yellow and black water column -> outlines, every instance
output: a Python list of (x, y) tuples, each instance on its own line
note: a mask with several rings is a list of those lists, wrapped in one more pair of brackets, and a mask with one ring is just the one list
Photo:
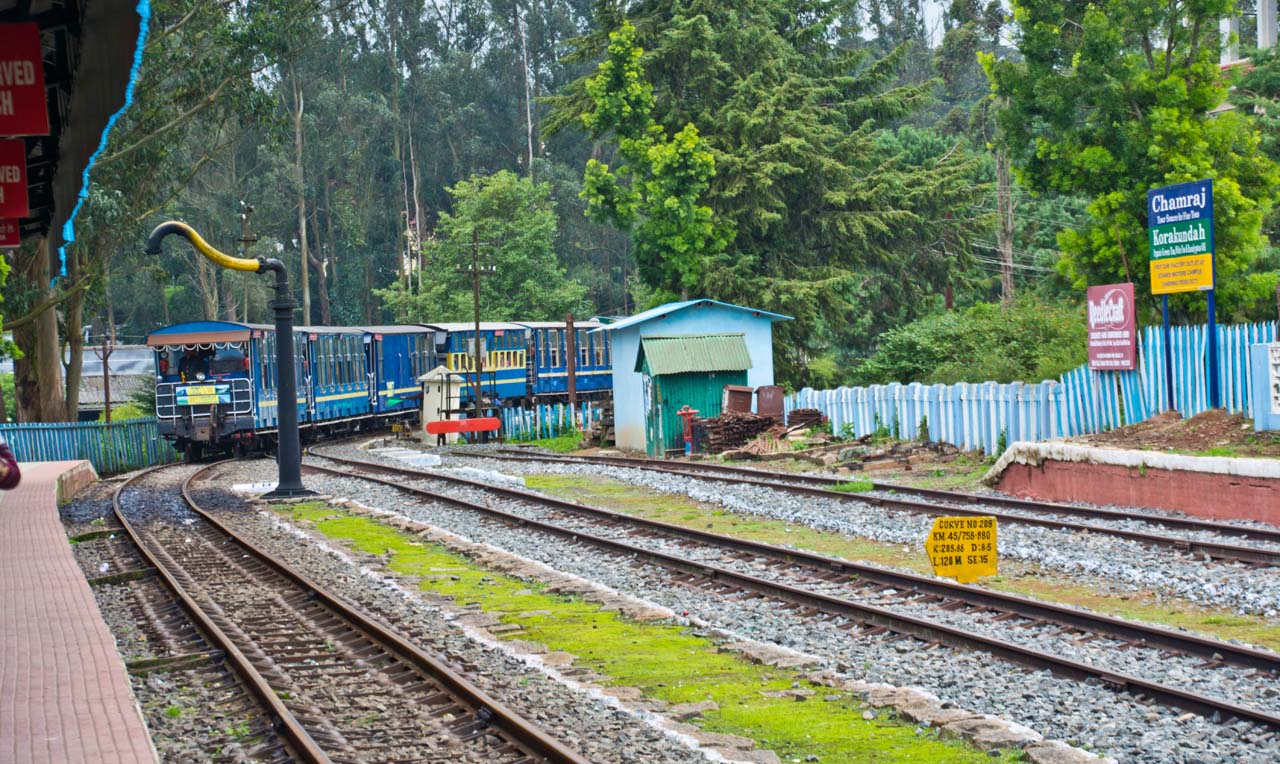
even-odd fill
[(296, 304), (290, 292), (286, 267), (280, 260), (272, 258), (239, 258), (225, 254), (212, 247), (189, 226), (182, 222), (170, 221), (158, 225), (148, 237), (146, 253), (153, 255), (161, 253), (161, 241), (169, 235), (182, 235), (201, 254), (219, 266), (234, 270), (262, 273), (266, 271), (274, 271), (276, 296), (270, 303), (275, 319), (277, 357), (278, 419), (278, 485), (263, 498), (287, 498), (314, 494), (303, 486), (301, 479), (301, 459), (297, 412), (297, 393), (294, 361), (293, 314)]

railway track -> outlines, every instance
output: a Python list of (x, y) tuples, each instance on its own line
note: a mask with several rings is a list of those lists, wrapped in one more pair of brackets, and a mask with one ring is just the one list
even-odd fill
[[(634, 517), (520, 490), (457, 477), (311, 452), (335, 464), (328, 468), (309, 460), (304, 468), (329, 475), (370, 481), (425, 500), (461, 507), (510, 524), (539, 531), (669, 568), (682, 584), (704, 588), (728, 597), (766, 597), (803, 609), (804, 615), (831, 621), (854, 636), (908, 637), (986, 653), (1034, 669), (1047, 669), (1063, 677), (1095, 683), (1218, 719), (1242, 719), (1280, 731), (1280, 713), (1099, 666), (957, 625), (953, 619), (932, 616), (945, 613), (1009, 625), (1009, 631), (1042, 630), (1081, 643), (1101, 638), (1114, 642), (1117, 650), (1148, 650), (1153, 661), (1191, 655), (1207, 669), (1224, 666), (1249, 668), (1261, 686), (1280, 679), (1280, 654), (983, 589)], [(538, 518), (408, 484), (410, 480), (431, 481), (483, 492), (540, 509)], [(675, 540), (682, 549), (678, 555), (643, 542), (658, 537)], [(929, 617), (905, 611), (928, 606)], [(683, 553), (701, 547), (701, 555)]]
[[(129, 627), (115, 634), (129, 674), (137, 676), (182, 672), (184, 685), (199, 688), (198, 693), (209, 699), (216, 698), (216, 707), (208, 709), (201, 720), (206, 729), (201, 741), (185, 740), (170, 747), (164, 739), (154, 740), (163, 759), (188, 760), (194, 741), (204, 760), (220, 762), (254, 762), (258, 764), (288, 764), (306, 760), (284, 737), (260, 697), (254, 694), (246, 676), (208, 634), (198, 628), (173, 591), (167, 587), (123, 528), (109, 523), (101, 529), (74, 537), (81, 554), (87, 554), (93, 565), (84, 568), (92, 588), (127, 587), (128, 599), (114, 601), (129, 614)], [(162, 729), (167, 720), (152, 718), (163, 712), (145, 701), (146, 689), (140, 699), (152, 730)], [(116, 487), (111, 504), (118, 505), (123, 486)]]
[[(873, 490), (893, 495), (840, 492), (832, 487), (849, 481), (831, 477), (768, 472), (740, 467), (707, 463), (659, 463), (654, 460), (624, 457), (579, 457), (500, 451), (496, 453), (455, 453), (459, 456), (522, 462), (549, 462), (627, 467), (735, 485), (762, 487), (798, 495), (863, 504), (931, 516), (949, 515), (992, 516), (1003, 522), (1115, 536), (1147, 545), (1220, 560), (1272, 567), (1280, 565), (1280, 530), (1186, 518), (1127, 513), (1123, 511), (932, 489), (925, 489), (873, 482)], [(1065, 520), (1063, 516), (1154, 524), (1179, 531), (1213, 533), (1277, 545), (1272, 548), (1206, 540)]]
[(379, 622), (238, 536), (199, 507), (190, 494), (192, 481), (217, 465), (210, 465), (189, 475), (180, 485), (181, 514), (170, 508), (156, 512), (156, 479), (165, 468), (152, 469), (121, 484), (114, 497), (115, 516), (149, 565), (176, 595), (191, 618), (225, 656), (268, 713), (296, 761), (370, 764), (383, 761), (446, 762), (469, 761), (521, 764), (587, 764), (587, 760), (490, 697), (458, 673)]

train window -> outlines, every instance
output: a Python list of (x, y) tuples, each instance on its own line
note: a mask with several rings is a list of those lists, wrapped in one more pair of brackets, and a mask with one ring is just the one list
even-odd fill
[(604, 340), (605, 360), (605, 365), (608, 366), (611, 364), (611, 333), (606, 332), (602, 334), (602, 340)]
[(259, 343), (261, 354), (261, 376), (263, 391), (273, 390), (275, 386), (275, 378), (271, 364), (274, 356), (274, 334), (265, 334)]
[(561, 331), (554, 329), (548, 331), (549, 356), (550, 354), (549, 366), (553, 368), (560, 366), (560, 351)]
[(604, 365), (604, 349), (605, 335), (601, 334), (592, 335), (593, 340), (594, 358), (594, 362), (597, 367)]
[(216, 349), (209, 359), (209, 374), (213, 375), (220, 374), (234, 374), (238, 371), (247, 371), (248, 367), (244, 363), (244, 352), (237, 346), (229, 346)]
[(580, 330), (576, 330), (579, 358), (581, 367), (585, 367), (590, 365), (590, 347), (588, 335), (585, 331)]

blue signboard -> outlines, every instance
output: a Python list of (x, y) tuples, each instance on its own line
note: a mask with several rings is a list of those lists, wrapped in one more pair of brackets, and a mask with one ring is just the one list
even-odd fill
[(1147, 204), (1150, 251), (1149, 256), (1152, 294), (1162, 294), (1210, 290), (1214, 287), (1213, 253), (1214, 248), (1212, 180), (1202, 180), (1148, 190)]

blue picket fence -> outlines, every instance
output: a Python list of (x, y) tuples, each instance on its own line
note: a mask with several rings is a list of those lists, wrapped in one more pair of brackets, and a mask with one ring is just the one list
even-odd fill
[(160, 440), (156, 420), (153, 416), (109, 423), (44, 423), (0, 424), (0, 431), (20, 462), (70, 460), (89, 460), (100, 475), (111, 474), (176, 461), (181, 457), (167, 441)]
[[(861, 437), (882, 428), (904, 439), (918, 438), (922, 424), (927, 423), (930, 438), (993, 454), (1004, 444), (1022, 440), (1035, 441), (1098, 432), (1143, 421), (1167, 409), (1163, 337), (1160, 327), (1146, 327), (1139, 340), (1139, 368), (1132, 371), (1092, 371), (1086, 364), (1063, 375), (1060, 380), (1046, 380), (1036, 384), (987, 382), (946, 385), (892, 384), (818, 391), (807, 388), (785, 399), (786, 410), (817, 408), (829, 418), (835, 433)], [(1249, 345), (1277, 341), (1276, 322), (1218, 326), (1221, 405), (1230, 411), (1251, 415), (1251, 384), (1248, 372)], [(1206, 325), (1173, 327), (1171, 335), (1176, 410), (1189, 417), (1209, 409)]]
[[(504, 437), (513, 440), (529, 440), (554, 437), (574, 428), (568, 404), (556, 404), (542, 404), (529, 408), (520, 407), (503, 409), (501, 415)], [(586, 429), (595, 423), (601, 416), (601, 409), (598, 404), (584, 401), (579, 403), (576, 408), (578, 429)]]

